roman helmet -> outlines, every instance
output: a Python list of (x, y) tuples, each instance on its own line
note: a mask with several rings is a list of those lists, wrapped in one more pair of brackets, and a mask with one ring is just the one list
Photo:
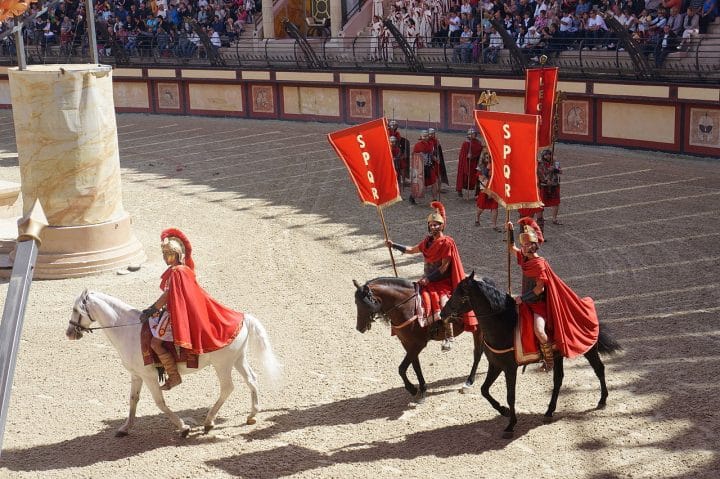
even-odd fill
[(475, 138), (477, 135), (477, 131), (476, 129), (471, 127), (467, 131), (467, 137), (470, 138)]
[(421, 140), (426, 140), (429, 138), (429, 134), (428, 130), (422, 130), (419, 138)]
[(180, 262), (194, 270), (194, 262), (191, 257), (192, 247), (187, 237), (179, 230), (172, 227), (161, 232), (161, 247), (163, 254), (169, 253), (173, 253), (177, 255)]
[(552, 161), (552, 151), (549, 149), (544, 149), (541, 154), (541, 158), (543, 161), (550, 162)]
[(398, 122), (395, 120), (390, 120), (388, 124), (388, 127), (392, 130), (397, 130), (398, 126)]
[(535, 220), (529, 217), (523, 217), (518, 221), (521, 231), (518, 239), (521, 245), (536, 243), (538, 246), (544, 242), (544, 238), (541, 230)]
[(430, 128), (429, 127), (428, 132), (429, 137), (434, 137), (436, 133), (436, 130), (434, 128)]
[(389, 139), (390, 144), (392, 144), (393, 145), (397, 143), (397, 138), (394, 136), (390, 136)]
[(429, 224), (432, 222), (440, 223), (442, 226), (441, 230), (444, 230), (446, 224), (446, 220), (445, 207), (441, 202), (437, 201), (433, 201), (429, 206), (435, 210), (427, 216), (428, 230), (429, 228)]

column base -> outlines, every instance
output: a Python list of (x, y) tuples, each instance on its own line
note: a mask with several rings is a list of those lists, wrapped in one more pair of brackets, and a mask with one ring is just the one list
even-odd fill
[[(99, 224), (67, 227), (46, 227), (42, 234), (42, 243), (39, 249), (33, 279), (59, 279), (86, 276), (119, 269), (131, 266), (139, 265), (147, 260), (142, 246), (131, 231), (131, 218), (126, 213), (118, 220)], [(10, 269), (0, 270), (0, 276), (9, 277)], [(11, 253), (11, 259), (15, 255)]]

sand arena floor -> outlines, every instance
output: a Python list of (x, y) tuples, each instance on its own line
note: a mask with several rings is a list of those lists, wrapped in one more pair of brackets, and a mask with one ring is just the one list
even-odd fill
[[(150, 258), (138, 273), (34, 282), (29, 299), (0, 466), (0, 477), (84, 478), (315, 477), (652, 478), (716, 478), (720, 472), (718, 369), (720, 338), (720, 283), (717, 278), (720, 190), (720, 161), (659, 153), (559, 144), (555, 151), (564, 168), (561, 216), (565, 226), (548, 225), (543, 252), (555, 269), (578, 293), (595, 297), (602, 321), (626, 350), (622, 355), (605, 359), (610, 396), (606, 410), (594, 411), (600, 387), (584, 359), (569, 361), (554, 424), (541, 422), (551, 391), (551, 377), (530, 368), (519, 380), (517, 403), (520, 418), (512, 441), (500, 438), (506, 422), (480, 397), (479, 384), (468, 394), (457, 394), (471, 366), (472, 337), (463, 334), (452, 352), (443, 354), (435, 342), (420, 356), (430, 393), (424, 405), (413, 405), (396, 371), (404, 351), (382, 323), (364, 335), (356, 332), (352, 282), (393, 274), (375, 209), (361, 206), (346, 172), (324, 137), (339, 125), (123, 114), (118, 120), (125, 209), (134, 217), (134, 230)], [(172, 225), (184, 230), (193, 243), (200, 283), (224, 304), (256, 314), (267, 328), (284, 371), (282, 384), (271, 385), (261, 376), (262, 411), (255, 426), (245, 425), (250, 395), (235, 373), (237, 388), (219, 414), (218, 427), (206, 436), (197, 431), (181, 440), (144, 390), (138, 408), (138, 421), (128, 438), (113, 437), (126, 415), (129, 377), (103, 333), (72, 342), (63, 337), (74, 299), (85, 288), (107, 292), (141, 308), (156, 299), (163, 265), (158, 244), (159, 231)], [(448, 192), (444, 196), (448, 214), (448, 232), (457, 240), (466, 269), (504, 281), (506, 265), (501, 235), (491, 229), (486, 215), (480, 228), (473, 225), (475, 204)], [(199, 424), (218, 393), (215, 374), (204, 370), (165, 395), (170, 407)], [(401, 203), (385, 210), (392, 239), (413, 244), (423, 236), (428, 208)], [(11, 112), (0, 112), (0, 178), (19, 182)], [(462, 134), (440, 134), (453, 178)], [(420, 256), (398, 257), (400, 275), (417, 279), (422, 269)], [(505, 398), (502, 378), (493, 389), (497, 399)], [(476, 381), (482, 382), (488, 364), (483, 358)]]

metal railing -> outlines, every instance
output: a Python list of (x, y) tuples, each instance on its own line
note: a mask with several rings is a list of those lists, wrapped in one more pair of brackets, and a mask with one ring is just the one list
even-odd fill
[[(101, 62), (123, 66), (182, 66), (239, 69), (283, 69), (313, 71), (321, 64), (324, 70), (414, 72), (466, 75), (488, 75), (504, 77), (519, 77), (518, 62), (523, 69), (537, 65), (541, 56), (547, 56), (546, 66), (560, 66), (563, 79), (615, 79), (625, 81), (672, 83), (720, 83), (720, 35), (705, 34), (692, 38), (680, 48), (664, 51), (651, 45), (636, 43), (627, 36), (608, 36), (602, 39), (561, 39), (530, 48), (513, 47), (494, 50), (483, 44), (464, 45), (450, 42), (448, 38), (435, 38), (414, 47), (410, 56), (392, 41), (385, 43), (369, 37), (341, 38), (308, 37), (301, 39), (261, 40), (241, 37), (237, 40), (222, 37), (223, 47), (217, 48), (202, 43), (193, 43), (186, 37), (174, 39), (166, 35), (141, 35), (129, 42), (98, 38)], [(43, 37), (26, 39), (27, 64), (69, 63), (90, 61), (86, 37), (49, 41)], [(13, 37), (6, 37), (0, 44), (0, 64), (16, 65)], [(308, 61), (310, 48), (318, 61)]]

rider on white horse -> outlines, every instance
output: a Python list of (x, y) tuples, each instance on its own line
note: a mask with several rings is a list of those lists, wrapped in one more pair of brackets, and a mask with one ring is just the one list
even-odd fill
[(198, 285), (195, 277), (191, 244), (185, 235), (177, 229), (171, 228), (163, 231), (161, 235), (161, 245), (163, 258), (168, 267), (161, 277), (160, 289), (164, 292), (151, 306), (143, 311), (140, 317), (141, 321), (148, 321), (152, 335), (151, 346), (169, 376), (162, 389), (168, 390), (182, 382), (174, 357), (164, 346), (164, 342), (171, 342), (177, 347), (187, 349), (196, 354), (202, 354), (217, 350), (229, 344), (237, 335), (243, 325), (243, 314), (222, 306)]

